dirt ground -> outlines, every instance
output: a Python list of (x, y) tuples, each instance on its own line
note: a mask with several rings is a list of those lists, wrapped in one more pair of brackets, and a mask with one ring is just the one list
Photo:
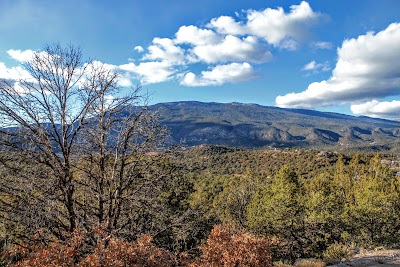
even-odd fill
[(400, 250), (380, 250), (376, 251), (364, 251), (359, 253), (355, 255), (350, 259), (346, 260), (341, 263), (333, 266), (340, 267), (389, 267), (400, 266)]

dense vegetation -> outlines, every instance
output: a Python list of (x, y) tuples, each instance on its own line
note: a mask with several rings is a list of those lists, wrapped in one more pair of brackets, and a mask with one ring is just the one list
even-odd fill
[[(324, 257), (324, 252), (336, 246), (352, 246), (373, 247), (378, 246), (397, 247), (400, 239), (400, 185), (398, 159), (391, 155), (367, 154), (351, 154), (343, 155), (338, 153), (298, 150), (261, 150), (239, 149), (210, 146), (202, 146), (194, 148), (147, 154), (143, 159), (146, 167), (140, 170), (143, 176), (157, 181), (150, 190), (136, 191), (134, 201), (137, 208), (123, 220), (133, 218), (125, 226), (124, 231), (115, 231), (110, 236), (116, 242), (130, 246), (128, 242), (135, 242), (131, 250), (140, 249), (142, 234), (152, 236), (152, 245), (147, 241), (148, 249), (161, 257), (168, 258), (171, 266), (184, 263), (196, 266), (208, 266), (205, 259), (215, 254), (208, 254), (203, 244), (213, 227), (218, 224), (227, 225), (229, 230), (214, 230), (242, 233), (256, 239), (252, 242), (264, 242), (273, 260), (293, 260), (300, 257)], [(13, 260), (29, 259), (43, 253), (43, 246), (55, 237), (43, 228), (33, 236), (27, 236), (24, 220), (13, 223), (9, 218), (1, 224), (3, 243), (25, 245), (37, 254), (14, 254)], [(98, 240), (106, 240), (99, 237), (98, 230), (84, 229), (86, 244), (78, 250), (77, 262), (86, 261), (91, 257), (100, 257), (97, 252), (108, 247)], [(70, 246), (71, 239), (66, 238), (46, 246), (46, 250), (63, 251), (50, 246)], [(243, 235), (241, 241), (223, 241), (239, 249)], [(2, 213), (3, 218), (17, 215), (12, 213)], [(214, 246), (228, 247), (217, 241)], [(209, 244), (215, 237), (215, 232), (209, 238)], [(2, 196), (2, 202), (7, 201), (6, 197)], [(255, 251), (262, 249), (254, 245)], [(2, 172), (3, 177), (9, 174)], [(139, 259), (129, 259), (133, 262)], [(264, 239), (258, 240), (256, 236)]]
[(388, 151), (399, 152), (400, 136), (400, 122), (396, 121), (365, 117), (359, 117), (329, 112), (322, 112), (313, 110), (295, 109), (289, 109), (265, 106), (254, 104), (230, 103), (206, 103), (189, 101), (157, 104), (149, 108), (158, 112), (162, 123), (171, 129), (171, 137), (169, 141), (174, 144), (184, 142), (189, 146), (204, 144), (222, 145), (236, 147), (262, 148), (267, 146), (279, 148), (297, 148), (327, 150), (339, 150)]
[(256, 233), (280, 238), (290, 246), (291, 251), (286, 252), (289, 257), (319, 256), (329, 245), (336, 243), (356, 244), (360, 246), (398, 245), (400, 225), (399, 217), (400, 193), (398, 170), (392, 165), (385, 165), (381, 162), (393, 164), (391, 160), (383, 161), (380, 155), (343, 155), (313, 151), (285, 150), (281, 151), (262, 150), (258, 151), (235, 151), (205, 156), (203, 163), (211, 159), (216, 164), (205, 169), (194, 184), (195, 191), (191, 196), (190, 203), (218, 222), (233, 224)]
[[(119, 75), (108, 66), (94, 61), (83, 61), (80, 49), (71, 45), (66, 47), (55, 44), (34, 55), (23, 67), (32, 75), (30, 79), (16, 81), (0, 80), (0, 227), (1, 265), (28, 266), (272, 266), (273, 261), (293, 261), (300, 257), (336, 258), (345, 255), (350, 247), (398, 246), (400, 238), (400, 184), (398, 160), (394, 155), (364, 154), (343, 154), (310, 150), (256, 150), (210, 146), (200, 146), (189, 149), (177, 147), (159, 151), (168, 133), (160, 123), (159, 116), (148, 108), (137, 87), (125, 94), (119, 86)], [(391, 132), (395, 140), (399, 132)], [(218, 138), (230, 139), (222, 133)], [(318, 130), (323, 136), (329, 132)]]

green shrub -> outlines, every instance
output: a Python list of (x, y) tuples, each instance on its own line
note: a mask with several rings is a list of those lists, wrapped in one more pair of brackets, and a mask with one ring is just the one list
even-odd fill
[(334, 243), (329, 246), (328, 247), (323, 254), (325, 262), (332, 262), (339, 261), (344, 258), (348, 258), (346, 257), (350, 256), (350, 247), (340, 243)]

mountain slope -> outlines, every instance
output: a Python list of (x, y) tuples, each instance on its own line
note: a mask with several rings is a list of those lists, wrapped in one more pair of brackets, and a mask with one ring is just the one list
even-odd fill
[(397, 149), (400, 143), (400, 122), (366, 117), (358, 117), (334, 113), (309, 110), (270, 107), (253, 104), (230, 103), (226, 104), (218, 103), (206, 103), (191, 101), (187, 102), (176, 102), (156, 104), (149, 108), (158, 112), (164, 125), (171, 129), (171, 143), (179, 143), (183, 141), (186, 145), (210, 144), (246, 147), (261, 147), (265, 146), (284, 147), (324, 148), (347, 149), (351, 148), (358, 149), (380, 150)]

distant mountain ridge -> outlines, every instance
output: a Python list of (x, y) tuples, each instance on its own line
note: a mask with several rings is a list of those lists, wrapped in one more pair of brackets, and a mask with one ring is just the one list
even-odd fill
[(155, 110), (159, 113), (162, 124), (168, 127), (171, 131), (170, 144), (184, 143), (189, 146), (204, 144), (258, 148), (267, 146), (276, 147), (295, 147), (325, 149), (352, 149), (375, 150), (390, 150), (399, 151), (400, 141), (400, 122), (389, 120), (365, 117), (358, 117), (336, 113), (299, 109), (292, 109), (264, 106), (256, 104), (228, 103), (207, 103), (191, 101), (177, 102), (162, 103), (150, 106), (150, 109)]

